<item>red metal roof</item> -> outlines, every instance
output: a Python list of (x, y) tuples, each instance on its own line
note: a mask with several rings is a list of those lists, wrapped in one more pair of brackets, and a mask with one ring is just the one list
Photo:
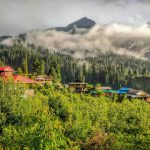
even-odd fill
[(4, 67), (0, 67), (0, 71), (1, 71), (14, 72), (14, 71), (11, 67), (7, 66)]
[(1, 77), (3, 77), (3, 79), (7, 81), (7, 80), (11, 79), (16, 83), (25, 83), (29, 84), (32, 83), (30, 84), (35, 83), (37, 82), (33, 80), (28, 78), (28, 77), (23, 76), (19, 75), (14, 75), (12, 74), (9, 76), (6, 75), (5, 72), (14, 72), (14, 71), (11, 67), (7, 66), (3, 67), (0, 67), (0, 71), (4, 72), (4, 74), (1, 74)]
[(30, 84), (35, 83), (37, 82), (24, 76), (19, 75), (15, 75), (13, 76), (14, 82), (21, 83), (27, 83)]

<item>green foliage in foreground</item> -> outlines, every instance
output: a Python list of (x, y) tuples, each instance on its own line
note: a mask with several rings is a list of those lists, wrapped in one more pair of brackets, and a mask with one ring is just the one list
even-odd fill
[(138, 100), (131, 101), (125, 100), (121, 103), (117, 103), (106, 97), (91, 97), (90, 95), (76, 94), (71, 94), (65, 89), (59, 91), (48, 85), (44, 87), (34, 87), (36, 92), (35, 97), (27, 97), (23, 95), (25, 88), (20, 85), (16, 86), (11, 84), (5, 85), (1, 83), (0, 92), (1, 120), (0, 124), (2, 128), (0, 133), (1, 149), (10, 150), (21, 150), (19, 149), (28, 150), (80, 150), (78, 149), (87, 150), (135, 150), (150, 150), (150, 106), (148, 103)]

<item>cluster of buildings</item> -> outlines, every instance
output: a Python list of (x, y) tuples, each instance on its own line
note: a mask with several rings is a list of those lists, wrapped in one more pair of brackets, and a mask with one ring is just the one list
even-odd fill
[[(129, 99), (138, 99), (145, 100), (150, 103), (150, 95), (146, 93), (141, 90), (137, 90), (130, 88), (124, 87), (118, 90), (114, 90), (109, 87), (97, 86), (93, 88), (88, 87), (88, 84), (83, 82), (79, 80), (75, 80), (74, 82), (70, 83), (69, 83), (67, 87), (70, 89), (72, 89), (76, 92), (81, 93), (81, 92), (88, 93), (94, 96), (98, 96), (98, 95), (102, 94), (105, 96), (111, 97), (115, 94), (120, 95), (118, 96), (127, 95), (125, 96)], [(17, 75), (14, 70), (10, 67), (8, 66), (4, 66), (6, 67), (0, 67), (0, 77), (2, 77), (6, 81), (10, 79), (15, 83), (35, 84), (42, 84), (40, 85), (47, 83), (52, 83), (52, 77), (42, 76), (37, 76), (33, 79), (31, 79), (25, 76), (21, 75)], [(32, 93), (34, 92), (29, 91)]]
[(37, 76), (33, 79), (31, 79), (25, 76), (16, 74), (14, 70), (9, 66), (4, 66), (6, 67), (0, 67), (0, 77), (1, 77), (5, 80), (3, 81), (11, 80), (15, 83), (21, 83), (30, 84), (34, 84), (38, 83), (41, 84), (45, 84), (46, 82), (51, 83), (52, 81), (52, 77), (42, 76)]
[(124, 94), (126, 94), (127, 98), (130, 99), (141, 99), (142, 100), (143, 99), (149, 102), (150, 102), (150, 95), (141, 90), (137, 90), (130, 88), (124, 87), (120, 89), (119, 88), (118, 92)]
[(109, 97), (113, 97), (115, 93), (116, 94), (119, 96), (125, 95), (127, 98), (131, 100), (132, 99), (139, 99), (144, 100), (150, 103), (150, 95), (141, 90), (136, 90), (131, 88), (125, 87), (123, 87), (118, 90), (114, 90), (110, 87), (97, 86), (97, 87), (92, 88), (88, 88), (87, 85), (89, 84), (85, 83), (84, 83), (79, 80), (75, 80), (74, 82), (70, 83), (69, 83), (68, 87), (71, 88), (72, 88), (77, 92), (83, 92), (88, 93), (94, 96), (98, 96), (100, 94), (104, 94), (102, 95)]

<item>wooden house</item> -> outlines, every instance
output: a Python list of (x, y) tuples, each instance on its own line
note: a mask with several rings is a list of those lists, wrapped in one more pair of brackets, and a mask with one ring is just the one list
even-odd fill
[(94, 89), (99, 90), (111, 90), (112, 88), (111, 87), (107, 87), (99, 86)]
[(40, 75), (42, 76), (36, 76), (34, 79), (37, 83), (42, 84), (48, 83), (52, 83), (52, 78), (53, 77), (49, 76), (50, 77), (46, 76)]
[(133, 90), (129, 90), (127, 94), (127, 98), (132, 99), (137, 99), (146, 100), (144, 101), (150, 102), (150, 95), (149, 95), (141, 90), (137, 90), (131, 89)]
[(144, 101), (150, 102), (150, 95), (137, 95), (127, 94), (127, 98), (130, 99), (137, 99), (146, 100)]
[(70, 88), (72, 88), (77, 92), (84, 92), (87, 86), (87, 83), (85, 83), (79, 80), (75, 80), (74, 82), (68, 84), (69, 89)]
[(129, 90), (128, 93), (128, 94), (132, 95), (143, 96), (147, 94), (141, 90), (137, 90), (131, 89), (133, 90)]

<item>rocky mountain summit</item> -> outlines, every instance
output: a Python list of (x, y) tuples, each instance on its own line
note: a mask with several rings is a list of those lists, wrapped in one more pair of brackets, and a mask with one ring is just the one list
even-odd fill
[(72, 23), (65, 27), (56, 27), (55, 29), (58, 31), (66, 31), (66, 32), (71, 30), (75, 28), (84, 28), (88, 29), (94, 26), (95, 25), (96, 25), (95, 21), (92, 20), (87, 18), (88, 17), (84, 17)]

